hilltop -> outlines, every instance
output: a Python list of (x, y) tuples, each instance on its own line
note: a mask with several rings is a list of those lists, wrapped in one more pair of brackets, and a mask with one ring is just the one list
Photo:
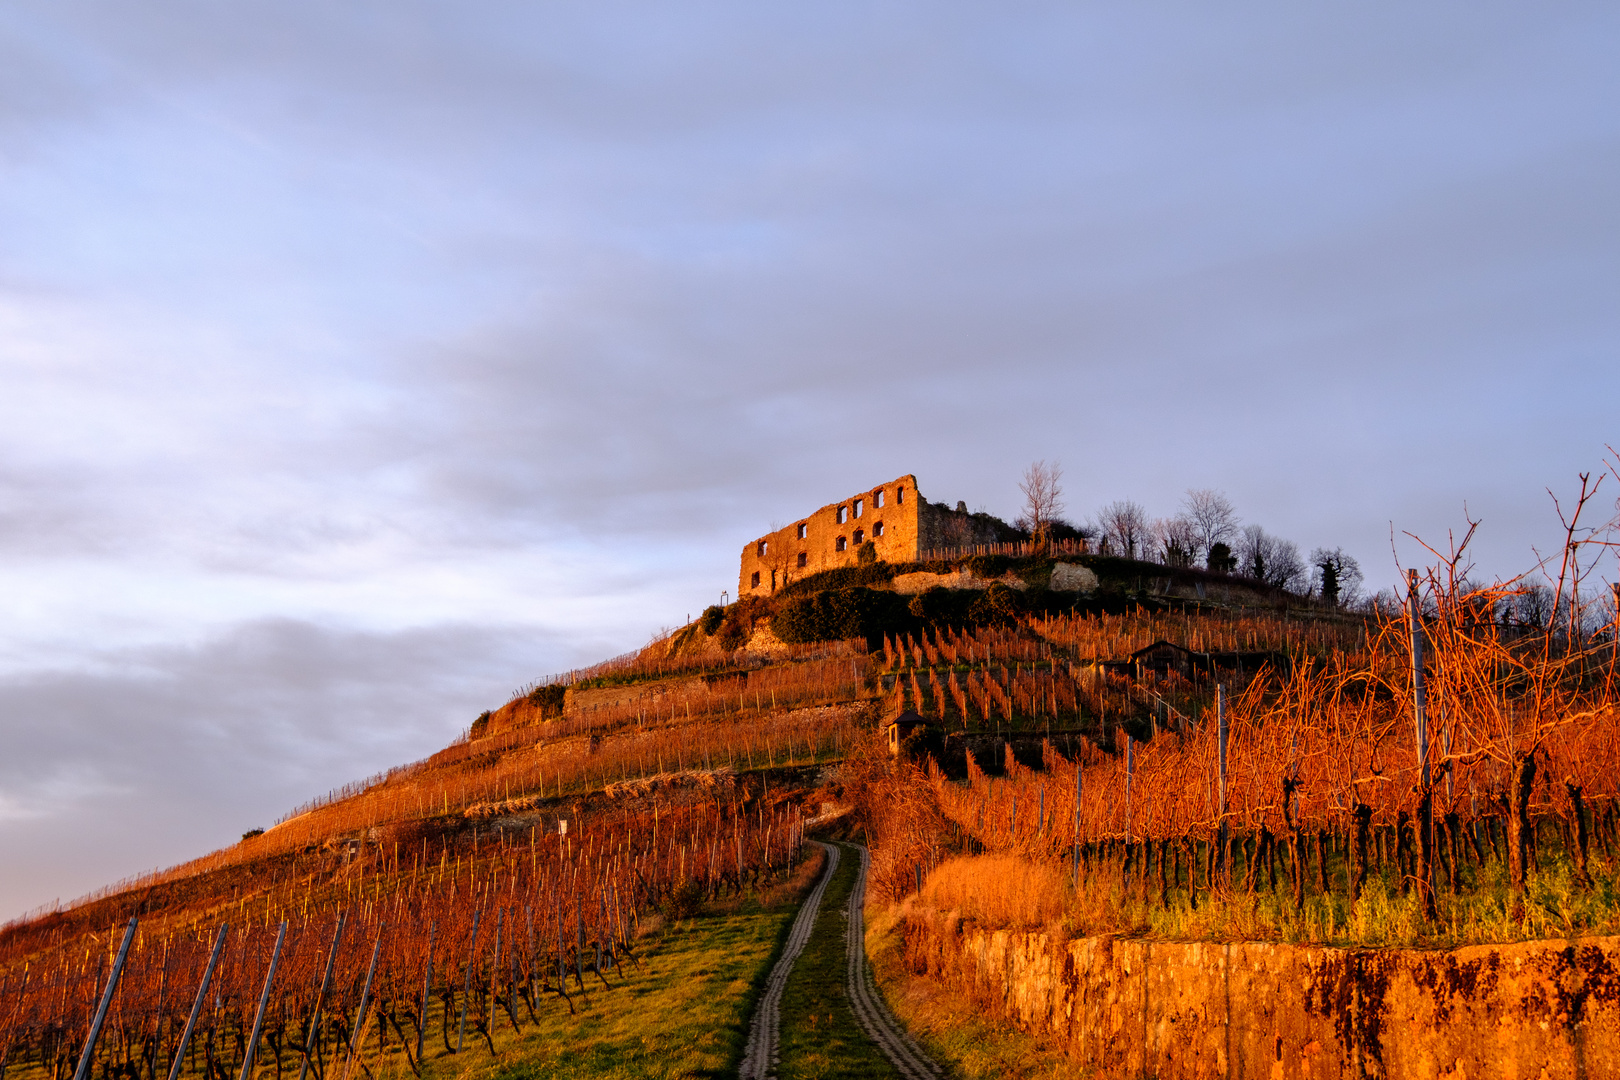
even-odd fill
[[(376, 982), (377, 1046), (364, 1071), (446, 1069), (469, 1032), (495, 1054), (538, 1052), (523, 1031), (602, 1016), (588, 988), (694, 985), (723, 968), (732, 982), (703, 992), (714, 1005), (714, 1069), (736, 1067), (741, 1021), (819, 856), (808, 835), (856, 837), (870, 850), (870, 905), (891, 905), (882, 934), (921, 934), (951, 949), (958, 915), (982, 925), (1190, 937), (1248, 935), (1362, 942), (1510, 939), (1556, 923), (1538, 903), (1556, 903), (1567, 926), (1613, 926), (1611, 846), (1620, 840), (1599, 746), (1613, 738), (1612, 665), (1539, 631), (1506, 624), (1481, 638), (1478, 595), (1435, 594), (1435, 672), (1453, 672), (1458, 703), (1469, 671), (1516, 671), (1509, 693), (1540, 703), (1514, 717), (1535, 729), (1527, 758), (1515, 728), (1496, 741), (1479, 725), (1446, 729), (1447, 786), (1422, 807), (1409, 798), (1420, 766), (1406, 739), (1407, 634), (1398, 618), (1336, 608), (1240, 577), (1090, 554), (1053, 545), (892, 564), (864, 558), (707, 611), (635, 653), (540, 683), (477, 717), (464, 737), (434, 755), (316, 800), (225, 849), (0, 933), (0, 1000), (17, 987), (5, 1039), (55, 1080), (76, 1051), (124, 921), (137, 916), (142, 931), (121, 994), (119, 1067), (144, 1080), (182, 1044), (170, 985), (199, 985), (216, 931), (223, 946), (204, 1054), (242, 1061), (262, 987), (283, 955), (265, 1066), (326, 1066), (359, 1036), (313, 1024), (328, 1006), (351, 1023)], [(1491, 762), (1545, 761), (1511, 809)], [(885, 979), (910, 979), (890, 956)], [(846, 875), (833, 894), (861, 896)], [(805, 1031), (783, 1045), (816, 1046)]]
[[(722, 789), (742, 804), (764, 799), (774, 807), (818, 804), (817, 770), (836, 763), (890, 711), (895, 683), (889, 659), (911, 641), (978, 640), (982, 663), (1005, 666), (1021, 647), (1047, 649), (1043, 660), (1118, 660), (1161, 636), (1208, 648), (1271, 647), (1252, 628), (1214, 635), (1193, 628), (1214, 617), (1231, 626), (1277, 612), (1326, 627), (1361, 623), (1299, 597), (1241, 578), (1095, 555), (972, 555), (897, 566), (878, 562), (827, 571), (796, 581), (773, 597), (751, 597), (703, 612), (700, 618), (629, 656), (545, 683), (481, 715), (462, 739), (429, 757), (312, 801), (242, 842), (71, 907), (0, 931), (0, 959), (25, 957), (42, 943), (100, 931), (134, 911), (183, 925), (226, 902), (276, 907), (293, 888), (307, 895), (304, 906), (398, 848), (452, 853), (482, 831), (555, 833), (560, 821), (583, 815), (602, 823), (626, 821), (652, 806), (695, 806)], [(1133, 629), (1086, 652), (1062, 644), (1063, 629), (1089, 617), (1130, 622)], [(1095, 716), (1117, 719), (1133, 712), (1128, 693), (1113, 706), (1099, 696)], [(1005, 716), (1008, 727), (1034, 717)]]

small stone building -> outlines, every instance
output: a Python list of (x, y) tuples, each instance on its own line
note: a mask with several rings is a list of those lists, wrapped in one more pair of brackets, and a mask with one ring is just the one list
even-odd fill
[(750, 542), (742, 551), (737, 596), (769, 595), (796, 579), (824, 570), (856, 565), (862, 544), (872, 543), (876, 559), (896, 564), (916, 561), (923, 552), (1007, 542), (1020, 536), (1001, 520), (984, 513), (970, 513), (960, 501), (954, 511), (944, 504), (931, 504), (918, 493), (916, 478), (909, 474), (825, 506), (784, 528)]
[(939, 739), (932, 738), (934, 725), (913, 710), (906, 710), (886, 727), (886, 736), (891, 756), (899, 757), (908, 747), (908, 743), (919, 749), (937, 750)]

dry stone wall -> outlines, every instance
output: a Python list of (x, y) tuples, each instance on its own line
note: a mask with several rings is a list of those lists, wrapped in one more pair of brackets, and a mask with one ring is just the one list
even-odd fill
[(1078, 1063), (1106, 1075), (1158, 1077), (1162, 1080), (1405, 1078), (1620, 1078), (1620, 937), (1475, 947), (1447, 951), (1358, 950), (1270, 943), (1178, 943), (1102, 938), (1056, 940), (1044, 934), (987, 930), (928, 909), (909, 909), (901, 925), (911, 970), (957, 984), (1024, 1030), (1051, 1034), (1064, 1042)]

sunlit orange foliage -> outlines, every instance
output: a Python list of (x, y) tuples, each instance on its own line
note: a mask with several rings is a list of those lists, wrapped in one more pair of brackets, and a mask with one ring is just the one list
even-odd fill
[(926, 875), (920, 902), (942, 911), (959, 911), (963, 916), (1000, 928), (1041, 927), (1063, 915), (1069, 883), (1066, 874), (1048, 862), (1035, 862), (1008, 855), (985, 855), (950, 858)]

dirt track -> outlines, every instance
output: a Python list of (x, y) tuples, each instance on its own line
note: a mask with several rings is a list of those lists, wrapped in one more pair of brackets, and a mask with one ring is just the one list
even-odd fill
[(856, 880), (850, 895), (847, 946), (849, 996), (857, 1019), (866, 1033), (907, 1080), (941, 1080), (943, 1073), (927, 1056), (893, 1016), (876, 989), (864, 951), (864, 894), (869, 858), (866, 848), (858, 846), (859, 862)]
[(752, 1018), (745, 1056), (739, 1071), (742, 1080), (763, 1080), (774, 1075), (778, 1049), (781, 998), (794, 964), (812, 933), (823, 895), (838, 866), (840, 853), (836, 847), (820, 844), (826, 854), (826, 863), (817, 883), (803, 903), (779, 958), (772, 971)]
[(793, 967), (811, 935), (827, 887), (840, 862), (840, 846), (850, 846), (858, 853), (859, 863), (847, 910), (848, 928), (845, 943), (847, 962), (847, 988), (853, 1013), (864, 1032), (907, 1080), (941, 1080), (943, 1074), (895, 1020), (876, 990), (864, 952), (864, 892), (869, 859), (866, 848), (854, 845), (833, 845), (817, 842), (826, 854), (826, 863), (816, 886), (805, 899), (752, 1017), (744, 1060), (738, 1073), (743, 1080), (768, 1080), (774, 1076), (778, 1058), (781, 999)]

